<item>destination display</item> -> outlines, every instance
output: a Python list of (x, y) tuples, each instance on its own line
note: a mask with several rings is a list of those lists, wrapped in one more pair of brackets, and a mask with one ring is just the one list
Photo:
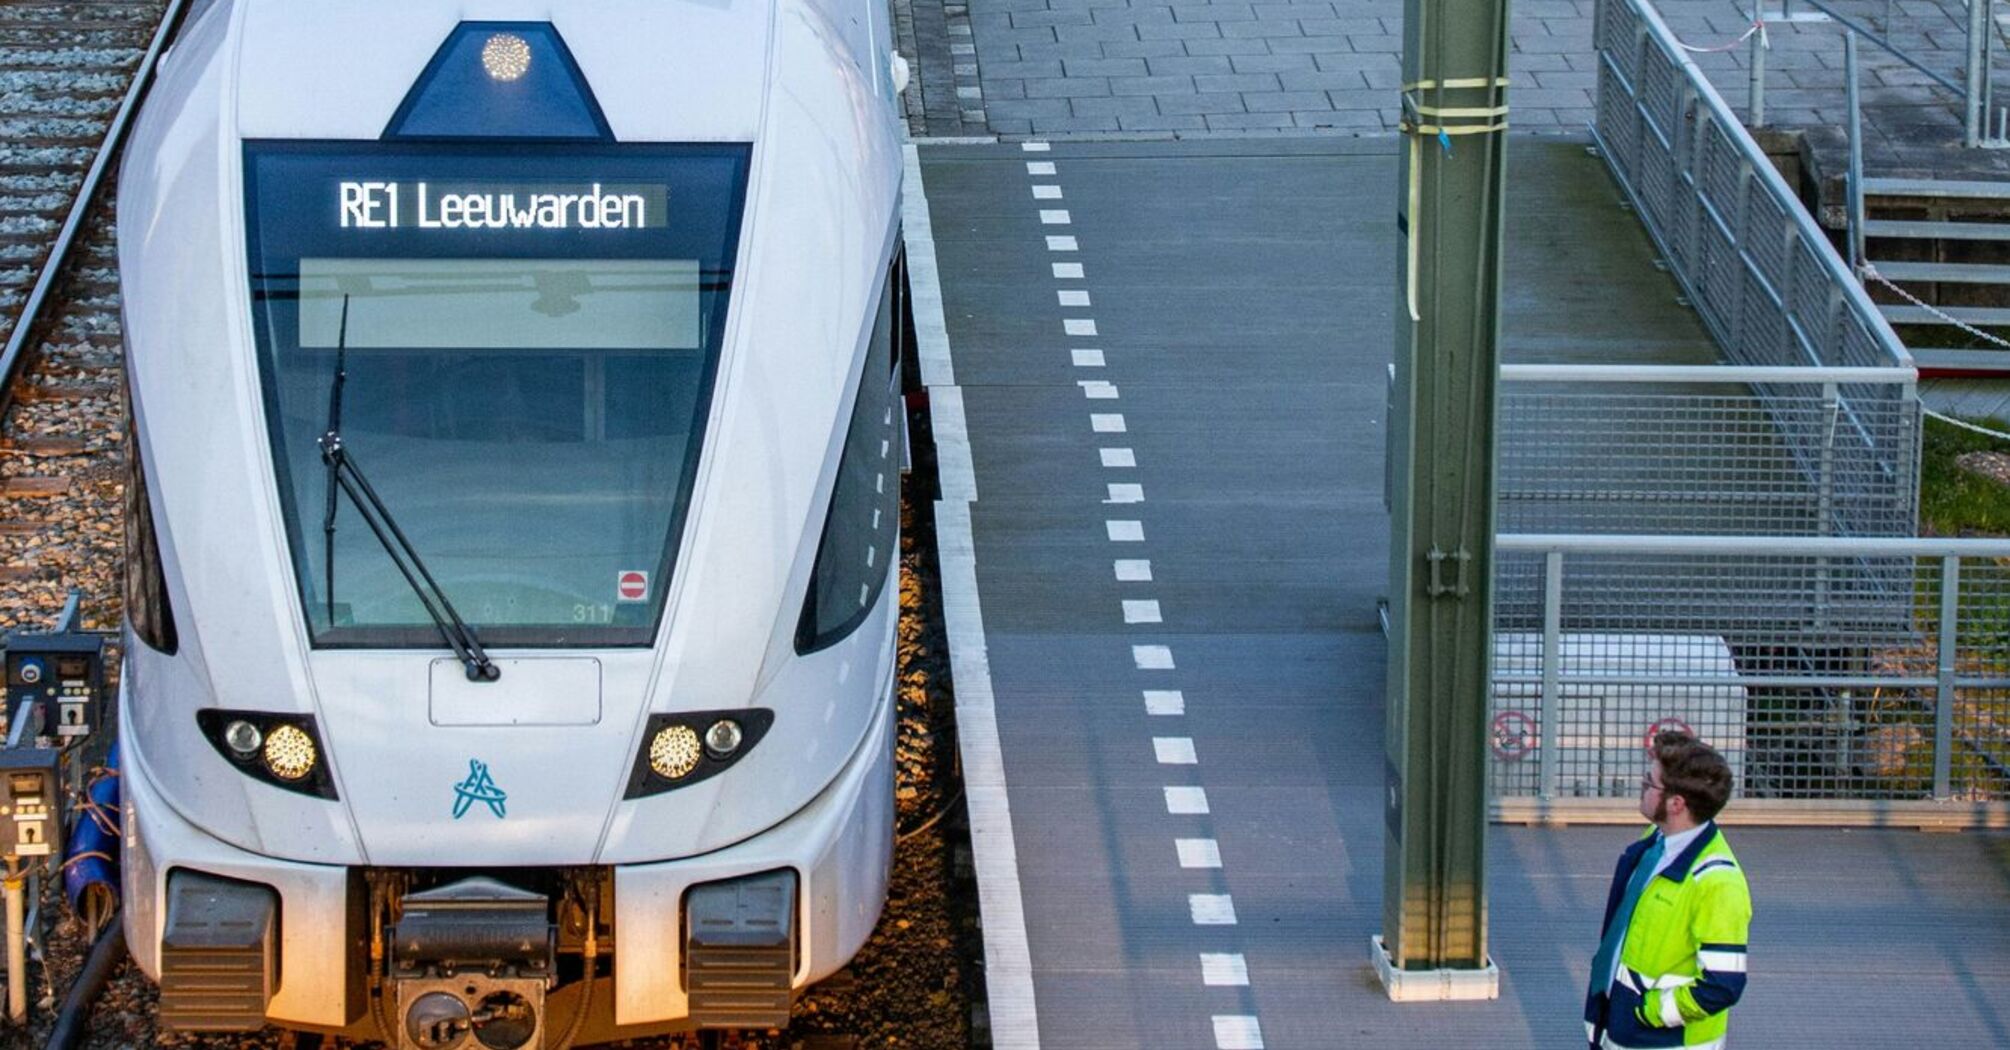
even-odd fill
[(525, 185), (407, 181), (341, 180), (338, 185), (339, 226), (344, 229), (377, 230), (633, 230), (663, 228), (667, 223), (668, 186), (664, 184), (547, 184)]

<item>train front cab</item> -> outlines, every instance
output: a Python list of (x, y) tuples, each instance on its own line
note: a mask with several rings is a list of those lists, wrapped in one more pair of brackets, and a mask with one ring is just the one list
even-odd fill
[[(190, 595), (142, 433), (132, 453), (128, 653), (120, 700), (125, 739), (125, 925), (133, 957), (162, 987), (161, 1024), (171, 1031), (248, 1031), (269, 1023), (433, 1050), (549, 1046), (702, 1027), (766, 1027), (784, 1021), (795, 991), (844, 965), (870, 935), (885, 898), (893, 839), (893, 580), (897, 575), (901, 271), (896, 261), (872, 278), (860, 338), (817, 491), (829, 496), (795, 548), (734, 552), (782, 562), (794, 603), (770, 611), (789, 659), (758, 693), (705, 714), (693, 731), (731, 715), (754, 762), (737, 770), (707, 732), (696, 761), (720, 767), (693, 806), (735, 819), (689, 818), (653, 838), (622, 810), (681, 787), (658, 746), (691, 714), (655, 702), (658, 650), (708, 444), (750, 160), (747, 146), (442, 143), (419, 135), (412, 142), (245, 141), (242, 154), (248, 291), (264, 439), (294, 615), (315, 694), (277, 712), (230, 709), (199, 699), (224, 680), (198, 654), (235, 629), (225, 608), (174, 609)], [(459, 856), (432, 837), (465, 809), (504, 811), (478, 762), (461, 785), (438, 769), (512, 724), (525, 761), (577, 796), (540, 816), (514, 798), (509, 835)], [(488, 719), (497, 697), (554, 710), (518, 684), (553, 656), (597, 662), (594, 716), (537, 728)], [(374, 864), (305, 859), (341, 850), (271, 821), (289, 805), (335, 823)], [(453, 685), (467, 657), (446, 655), (462, 618), (504, 673), (497, 683)], [(256, 814), (190, 809), (190, 766), (227, 781)], [(330, 440), (368, 465), (367, 485), (337, 475)], [(280, 737), (309, 741), (298, 772), (273, 758)], [(137, 420), (176, 402), (135, 381)], [(378, 523), (425, 561), (421, 585)], [(805, 805), (786, 790), (835, 767)], [(442, 811), (409, 816), (414, 796)], [(444, 621), (426, 598), (460, 607)]]

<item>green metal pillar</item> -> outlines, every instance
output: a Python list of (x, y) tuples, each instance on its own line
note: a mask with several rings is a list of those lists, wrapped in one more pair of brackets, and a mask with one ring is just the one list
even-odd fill
[[(1397, 349), (1390, 430), (1391, 502), (1390, 650), (1388, 688), (1385, 900), (1379, 966), (1393, 998), (1485, 998), (1494, 993), (1487, 949), (1483, 846), (1486, 824), (1487, 714), (1494, 527), (1495, 413), (1502, 247), (1508, 20), (1506, 0), (1406, 0)], [(1423, 980), (1420, 971), (1472, 971), (1479, 981)]]

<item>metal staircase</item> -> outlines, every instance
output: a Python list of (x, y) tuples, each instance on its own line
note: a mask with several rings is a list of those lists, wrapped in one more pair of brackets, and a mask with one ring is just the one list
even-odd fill
[(1985, 376), (2010, 378), (2010, 341), (1998, 342), (2010, 334), (2010, 182), (1867, 177), (1862, 180), (1864, 282), (1889, 322), (1898, 327), (1923, 376)]

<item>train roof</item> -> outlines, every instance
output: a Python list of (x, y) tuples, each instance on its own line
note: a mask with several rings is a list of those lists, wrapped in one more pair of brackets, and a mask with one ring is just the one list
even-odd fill
[[(239, 136), (246, 138), (372, 139), (381, 136), (457, 27), (465, 22), (550, 23), (604, 116), (607, 128), (617, 141), (748, 141), (756, 137), (769, 82), (770, 27), (777, 14), (823, 23), (823, 36), (858, 44), (855, 23), (827, 0), (595, 0), (589, 2), (370, 0), (306, 3), (295, 0), (242, 0), (234, 6), (235, 100)], [(856, 16), (869, 17), (862, 2)]]

